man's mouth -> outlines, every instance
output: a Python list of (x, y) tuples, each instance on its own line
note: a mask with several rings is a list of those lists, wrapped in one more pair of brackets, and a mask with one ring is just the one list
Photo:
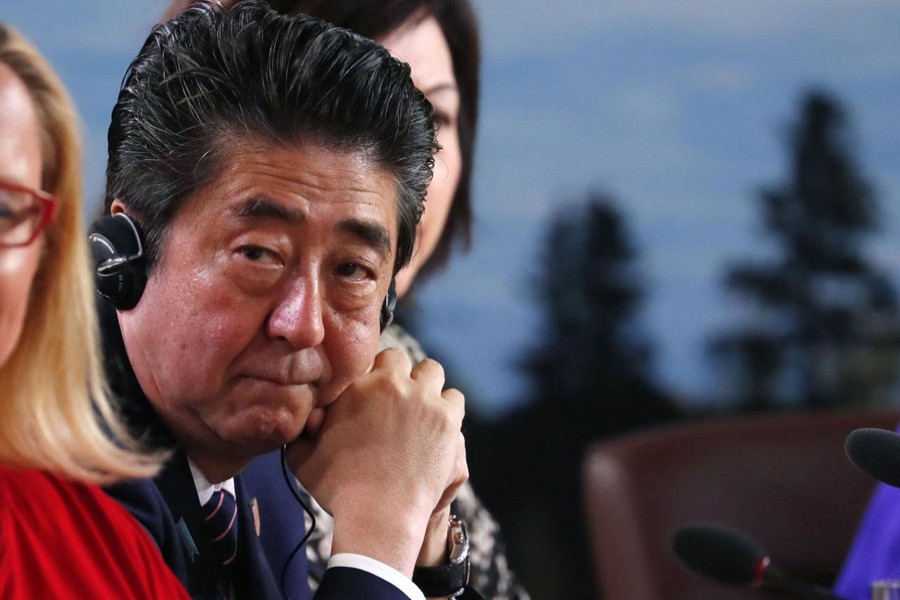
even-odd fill
[(243, 375), (240, 378), (260, 381), (281, 387), (291, 387), (307, 385), (315, 385), (312, 380), (305, 378), (286, 378), (278, 376), (273, 376), (257, 374), (249, 374)]

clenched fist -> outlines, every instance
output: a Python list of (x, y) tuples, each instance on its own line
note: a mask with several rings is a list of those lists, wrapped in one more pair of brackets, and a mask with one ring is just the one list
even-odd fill
[(295, 474), (304, 486), (335, 519), (333, 553), (351, 552), (375, 558), (410, 576), (420, 550), (427, 554), (427, 548), (440, 548), (446, 538), (446, 514), (459, 488), (468, 478), (464, 439), (461, 430), (464, 413), (464, 396), (456, 389), (443, 389), (445, 380), (443, 368), (435, 360), (427, 359), (412, 368), (406, 353), (389, 348), (377, 356), (371, 371), (358, 379), (329, 406), (318, 430), (311, 435), (304, 435), (288, 447), (288, 460)]

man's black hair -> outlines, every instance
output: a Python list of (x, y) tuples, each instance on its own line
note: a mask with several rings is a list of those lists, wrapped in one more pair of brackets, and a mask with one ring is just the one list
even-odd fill
[(185, 199), (216, 179), (234, 143), (255, 142), (290, 148), (315, 143), (340, 152), (362, 152), (373, 165), (393, 175), (398, 191), (398, 243), (395, 272), (408, 262), (414, 247), (416, 231), (432, 169), (436, 145), (431, 106), (411, 82), (409, 68), (369, 39), (307, 16), (283, 16), (259, 1), (247, 0), (227, 9), (215, 3), (200, 3), (153, 30), (125, 75), (108, 133), (109, 156), (105, 200), (106, 212), (117, 198), (142, 227), (149, 266), (155, 264), (168, 225)]

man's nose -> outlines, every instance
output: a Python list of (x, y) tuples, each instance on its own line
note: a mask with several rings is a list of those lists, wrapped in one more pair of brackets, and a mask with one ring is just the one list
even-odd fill
[(319, 281), (315, 278), (295, 280), (270, 315), (268, 322), (268, 334), (272, 337), (285, 339), (296, 348), (304, 348), (316, 346), (322, 342), (324, 337), (324, 326), (322, 312), (322, 302), (319, 291)]

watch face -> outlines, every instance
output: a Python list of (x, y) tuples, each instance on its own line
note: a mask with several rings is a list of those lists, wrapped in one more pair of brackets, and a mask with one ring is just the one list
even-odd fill
[(413, 581), (421, 590), (426, 597), (440, 597), (455, 598), (464, 592), (468, 583), (470, 571), (469, 542), (465, 525), (461, 520), (451, 516), (448, 531), (448, 546), (449, 564), (433, 567), (415, 567), (413, 577)]
[(469, 542), (465, 525), (463, 521), (454, 517), (450, 519), (448, 535), (449, 559), (451, 564), (458, 564), (468, 559), (469, 551)]

